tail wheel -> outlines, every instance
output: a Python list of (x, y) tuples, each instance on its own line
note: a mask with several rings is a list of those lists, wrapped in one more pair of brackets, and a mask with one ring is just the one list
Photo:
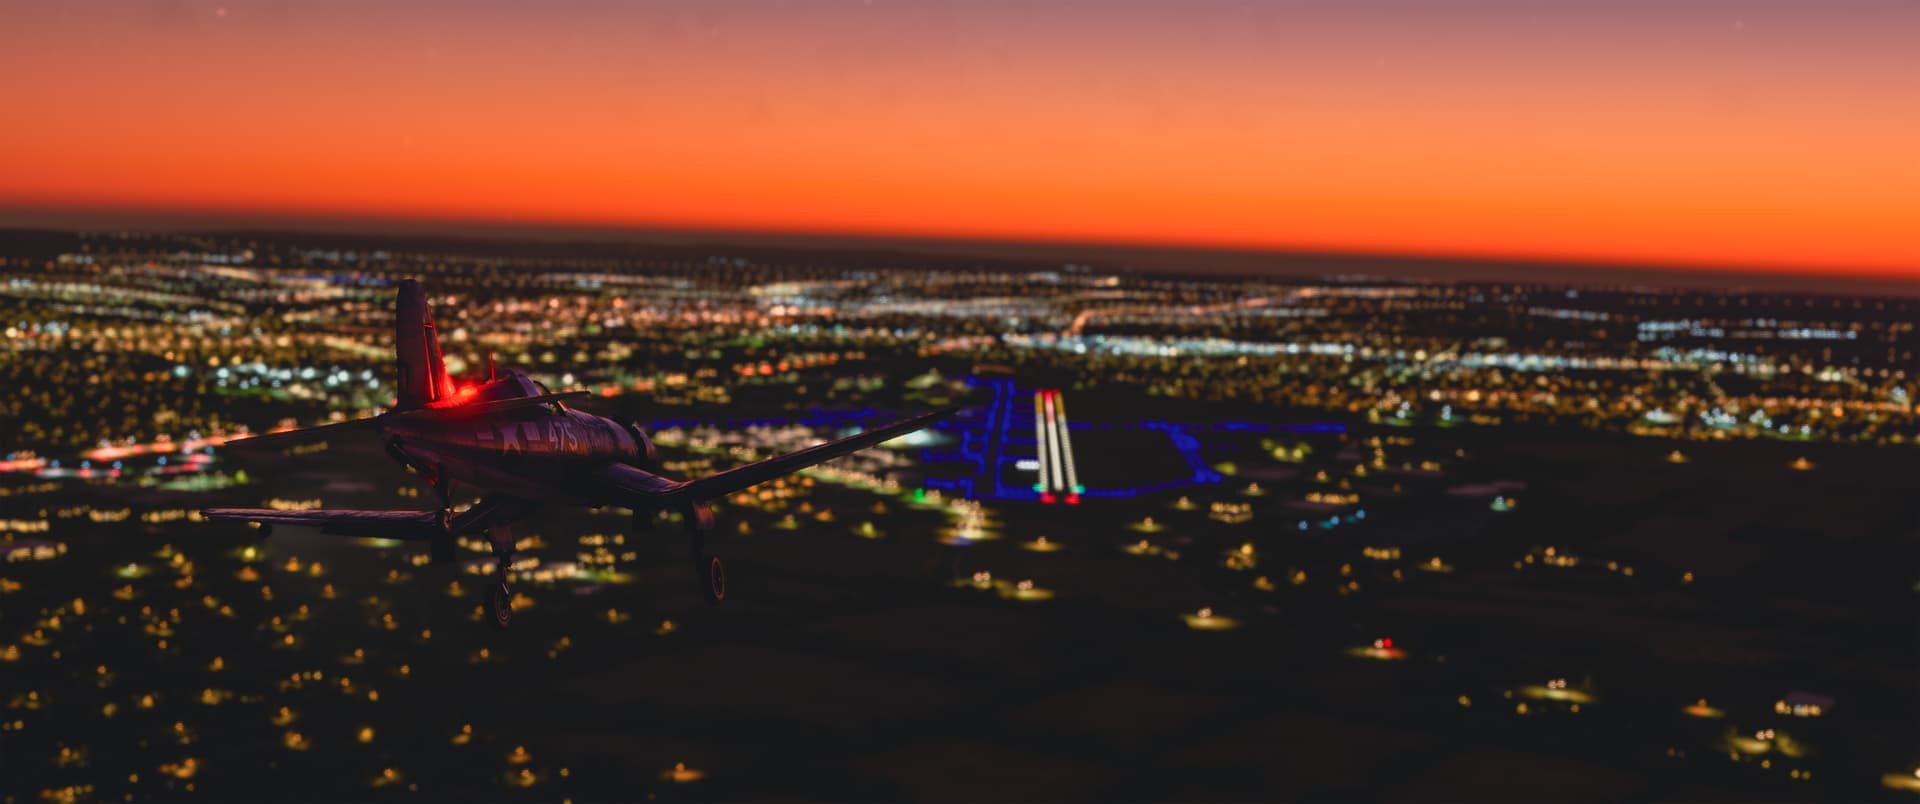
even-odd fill
[(487, 599), (487, 610), (490, 622), (496, 630), (504, 630), (509, 627), (511, 620), (511, 591), (507, 583), (501, 582), (493, 585), (489, 588)]
[(710, 604), (717, 604), (725, 600), (727, 580), (723, 562), (719, 557), (708, 557), (704, 573), (706, 582), (702, 586), (707, 600)]

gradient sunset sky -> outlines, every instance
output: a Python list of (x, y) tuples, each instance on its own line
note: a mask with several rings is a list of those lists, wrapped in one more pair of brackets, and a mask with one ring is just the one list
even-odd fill
[(1920, 277), (1920, 0), (1488, 0), (869, 2), (357, 2), (352, 0), (49, 2), (0, 3), (0, 225), (27, 210), (156, 211), (643, 227), (1084, 241), (1653, 263)]

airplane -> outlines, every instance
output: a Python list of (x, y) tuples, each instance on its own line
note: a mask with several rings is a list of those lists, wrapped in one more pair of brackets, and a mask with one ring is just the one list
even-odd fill
[[(440, 501), (439, 510), (282, 510), (214, 507), (201, 511), (206, 519), (254, 522), (264, 539), (277, 526), (317, 527), (323, 534), (428, 541), (436, 564), (454, 561), (457, 536), (474, 532), (483, 533), (495, 557), (495, 580), (486, 593), (488, 618), (496, 629), (508, 628), (512, 616), (510, 575), (515, 543), (510, 526), (551, 505), (630, 507), (636, 531), (647, 531), (664, 512), (679, 512), (689, 536), (694, 570), (705, 598), (716, 605), (726, 597), (726, 574), (721, 559), (708, 553), (705, 534), (714, 527), (712, 500), (924, 428), (955, 411), (951, 407), (692, 480), (675, 480), (661, 474), (657, 447), (638, 424), (617, 421), (568, 407), (567, 400), (589, 395), (586, 391), (554, 392), (517, 369), (498, 377), (490, 362), (487, 382), (456, 389), (446, 370), (429, 302), (416, 279), (398, 283), (395, 324), (398, 391), (393, 408), (374, 417), (230, 441), (229, 447), (272, 445), (344, 430), (373, 430), (385, 444), (387, 455), (431, 484)], [(451, 499), (455, 482), (479, 492), (479, 502), (456, 513)]]

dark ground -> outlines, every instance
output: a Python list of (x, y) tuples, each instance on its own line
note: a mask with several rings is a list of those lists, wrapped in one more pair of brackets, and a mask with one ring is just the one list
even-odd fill
[[(1239, 495), (1249, 477), (1188, 490), (1199, 510), (1173, 511), (1174, 494), (1076, 507), (994, 506), (1003, 539), (957, 548), (935, 541), (948, 517), (895, 498), (819, 483), (803, 499), (837, 518), (780, 531), (780, 511), (726, 506), (716, 544), (730, 567), (731, 599), (717, 609), (698, 601), (677, 528), (630, 541), (629, 586), (520, 585), (535, 603), (502, 635), (471, 619), (482, 577), (405, 561), (411, 553), (285, 529), (260, 547), (255, 583), (238, 579), (247, 532), (210, 523), (139, 524), (142, 511), (321, 496), (329, 506), (409, 507), (408, 478), (371, 444), (342, 445), (297, 464), (245, 463), (256, 485), (205, 494), (173, 494), (72, 482), (48, 495), (0, 498), (8, 519), (47, 510), (65, 557), (0, 569), (22, 588), (0, 599), (0, 645), (19, 642), (19, 661), (0, 665), (6, 728), (0, 731), (0, 790), (19, 803), (70, 785), (92, 785), (93, 800), (563, 799), (1048, 800), (1857, 800), (1893, 797), (1879, 779), (1918, 762), (1913, 604), (1919, 512), (1905, 453), (1781, 444), (1682, 445), (1691, 463), (1662, 461), (1675, 444), (1551, 432), (1383, 429), (1315, 438), (1312, 462), (1256, 499)], [(1294, 502), (1374, 434), (1418, 441), (1389, 447), (1389, 462), (1444, 459), (1446, 477), (1374, 471), (1359, 488), (1403, 487), (1398, 497), (1364, 490), (1365, 525), (1299, 533)], [(613, 515), (566, 511), (517, 531), (544, 537), (546, 560), (570, 559), (581, 533), (625, 533), (626, 520)], [(983, 570), (1057, 590), (1056, 600), (1022, 603), (951, 583)], [(1511, 693), (1558, 677), (1595, 697), (1579, 710), (1542, 700), (1521, 716)], [(1724, 738), (1770, 728), (1792, 733), (1804, 756), (1730, 754)], [(1504, 478), (1526, 482), (1509, 514), (1446, 488)], [(1797, 689), (1834, 697), (1822, 718), (1776, 716), (1772, 703)], [(1253, 475), (1277, 467), (1246, 442), (1211, 450)], [(1254, 521), (1232, 526), (1205, 518), (1211, 500), (1254, 502)], [(1206, 605), (1244, 625), (1235, 631), (1190, 630), (1180, 617)], [(1405, 661), (1370, 661), (1345, 652), (1386, 636), (1408, 651)], [(1549, 546), (1582, 557), (1577, 568), (1514, 563)], [(1260, 566), (1244, 572), (1221, 567), (1221, 554), (1251, 541)], [(132, 513), (120, 524), (58, 515), (78, 504)], [(166, 543), (193, 562), (193, 587), (154, 553)], [(1179, 561), (1119, 551), (1141, 537), (1181, 553)], [(1366, 561), (1361, 546), (1402, 546), (1402, 561)], [(1704, 697), (1726, 718), (1692, 719), (1681, 708)], [(678, 762), (707, 775), (680, 785), (661, 776)], [(1039, 534), (1068, 547), (1049, 554), (1018, 549)], [(171, 638), (142, 630), (177, 607)], [(1149, 514), (1168, 528), (1147, 536), (1126, 526)], [(188, 756), (198, 761), (191, 779), (162, 773)], [(132, 581), (112, 573), (132, 561), (154, 570)], [(869, 541), (849, 531), (866, 518), (886, 535)], [(1455, 568), (1445, 575), (1417, 569), (1434, 554)], [(85, 761), (58, 766), (61, 746), (85, 750)], [(1080, 403), (1076, 419), (1117, 415)], [(1787, 463), (1804, 453), (1817, 468), (1794, 472)], [(399, 783), (370, 786), (389, 767)], [(535, 786), (508, 784), (525, 767)], [(289, 730), (311, 746), (290, 751)], [(49, 645), (21, 642), (38, 628)]]

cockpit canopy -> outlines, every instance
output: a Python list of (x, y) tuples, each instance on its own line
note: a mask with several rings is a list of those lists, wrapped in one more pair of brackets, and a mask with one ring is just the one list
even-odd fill
[[(483, 402), (534, 397), (553, 393), (542, 383), (533, 379), (520, 370), (508, 369), (495, 380), (475, 387), (474, 392), (467, 401)], [(565, 407), (556, 401), (553, 406), (556, 411), (564, 411)]]

